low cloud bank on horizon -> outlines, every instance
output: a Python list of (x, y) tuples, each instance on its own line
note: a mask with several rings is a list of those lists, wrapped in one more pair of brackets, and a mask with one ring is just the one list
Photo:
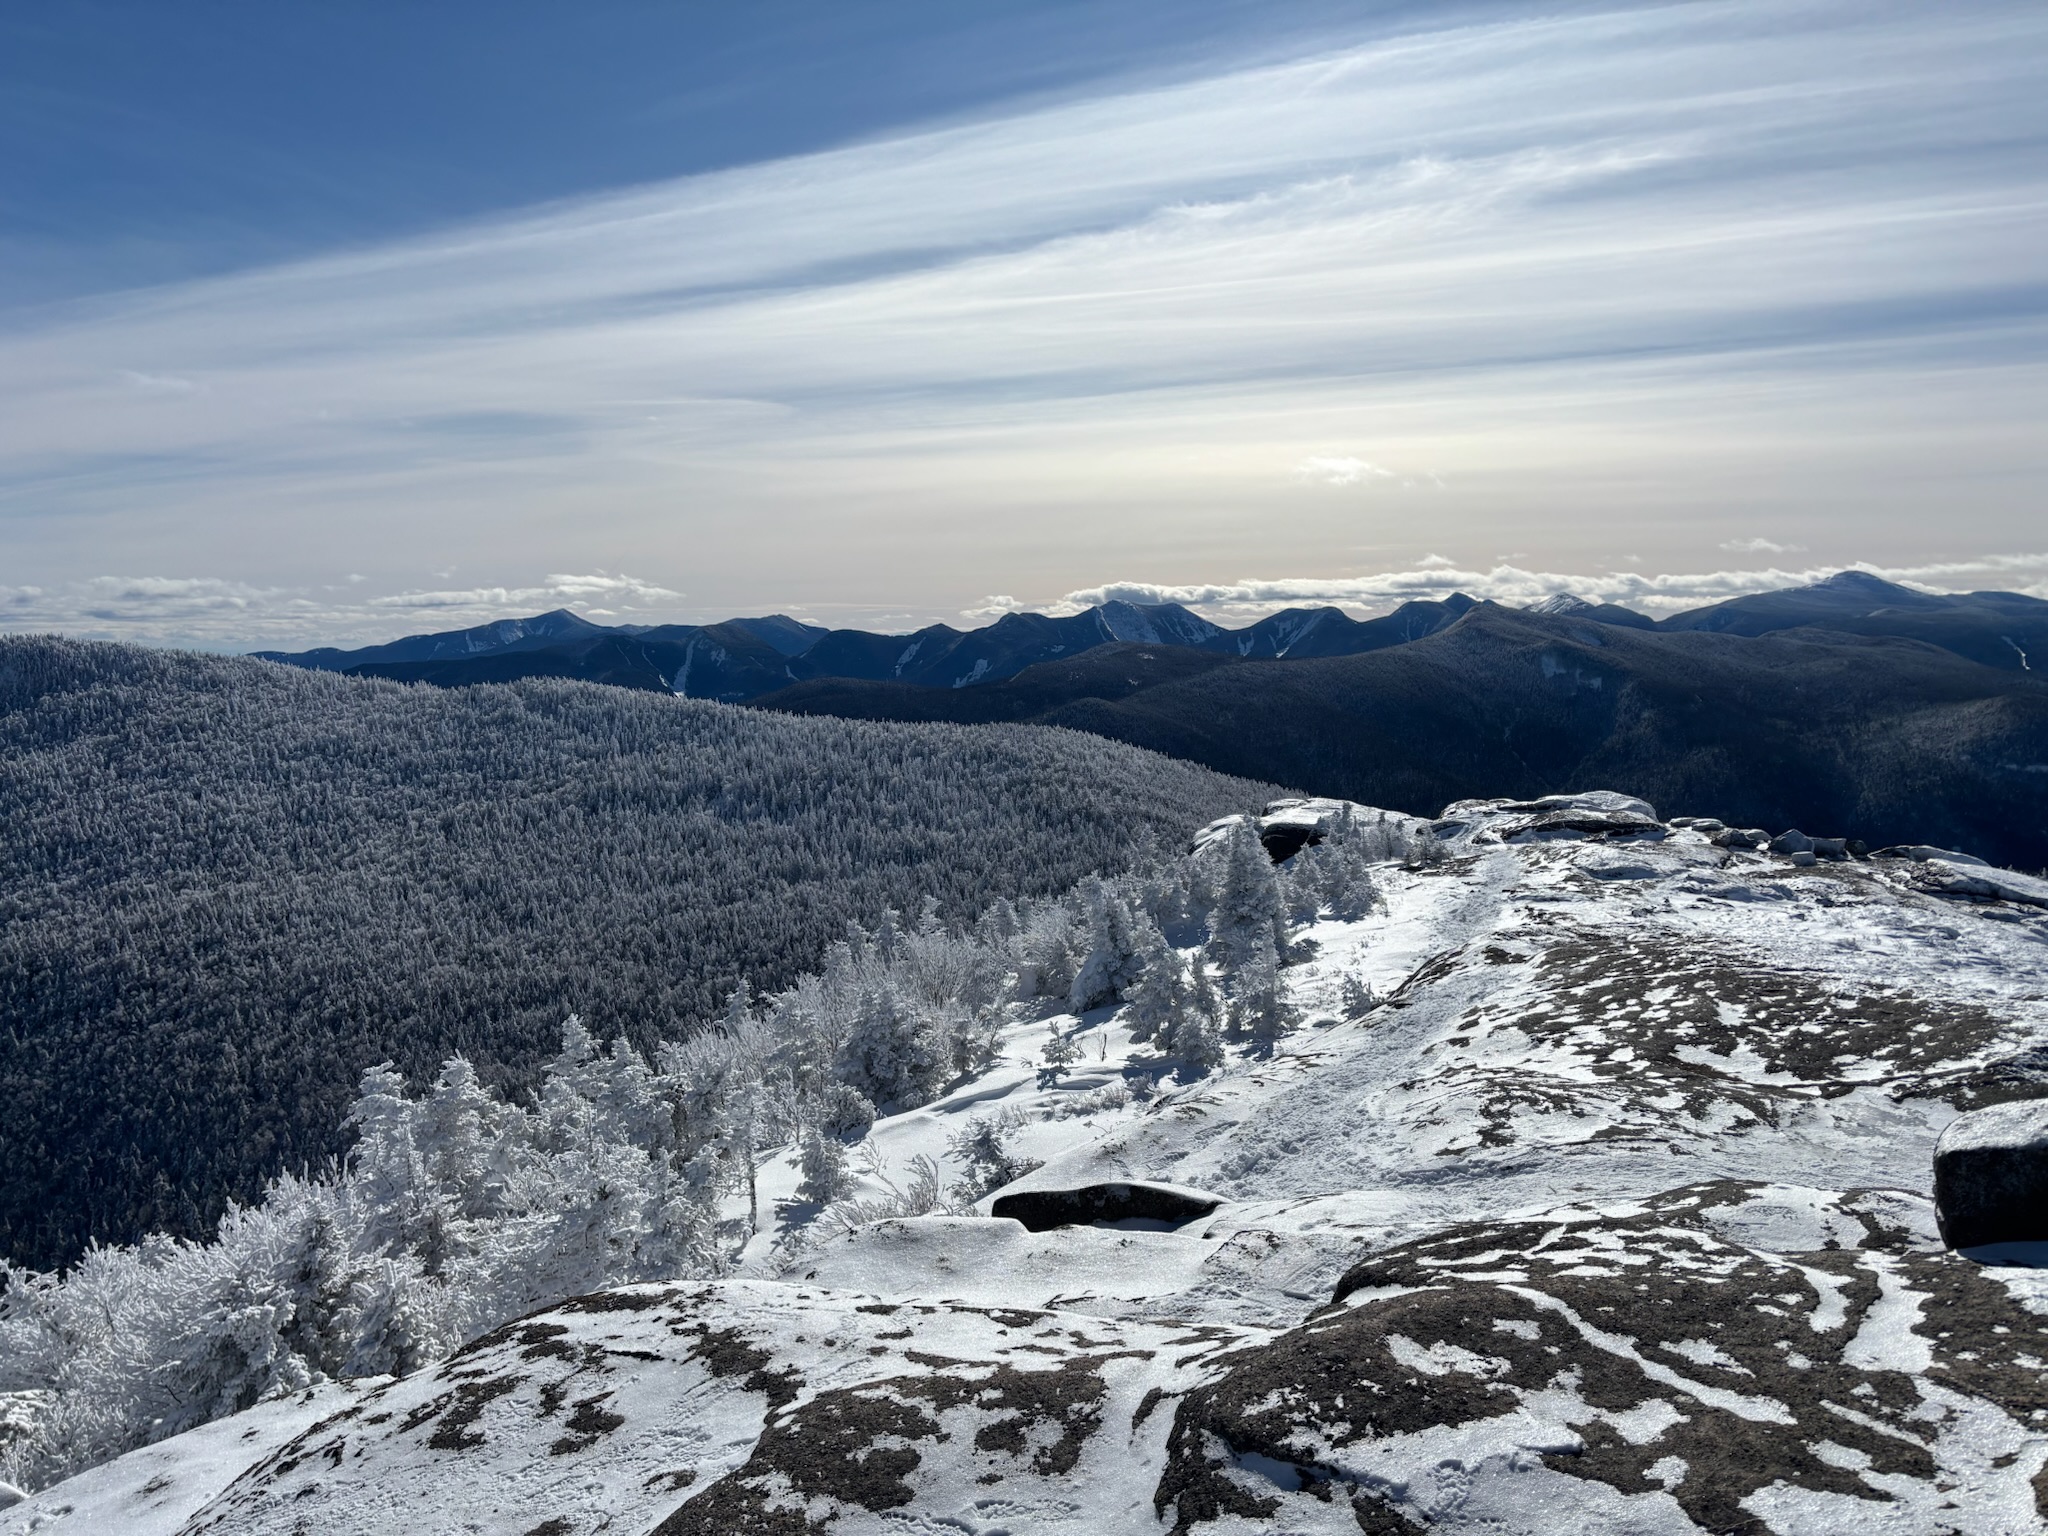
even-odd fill
[[(1150, 573), (1163, 591), (1295, 591), (1291, 583), (1208, 583), (1223, 571), (1385, 569), (1410, 575), (1299, 584), (1350, 603), (1439, 589), (1422, 558), (1446, 550), (1472, 586), (1513, 600), (1549, 583), (1662, 605), (1723, 596), (1722, 576), (1533, 575), (1640, 568), (1713, 573), (1732, 556), (1799, 558), (1800, 576), (1858, 556), (1890, 570), (1936, 570), (1944, 551), (2030, 545), (2048, 475), (2048, 158), (2048, 10), (2007, 2), (1943, 12), (1768, 0), (1715, 0), (1360, 37), (1290, 64), (1230, 61), (1180, 83), (1117, 84), (1029, 110), (544, 208), (363, 251), (0, 319), (0, 621), (231, 646), (387, 636), (400, 614), (478, 615), (577, 601), (635, 617), (742, 605), (907, 622), (968, 611), (983, 592), (1067, 594), (1107, 569)], [(636, 586), (588, 592), (504, 572), (634, 571)], [(110, 579), (108, 570), (212, 572), (206, 579)]]
[[(0, 629), (57, 631), (85, 638), (181, 642), (211, 649), (303, 649), (380, 643), (410, 633), (452, 630), (565, 606), (600, 624), (652, 624), (760, 616), (767, 607), (691, 610), (677, 593), (631, 575), (602, 573), (550, 575), (528, 586), (429, 590), (370, 595), (346, 587), (315, 590), (256, 587), (216, 578), (100, 577), (58, 589), (0, 588)], [(1117, 580), (1036, 603), (995, 595), (953, 613), (918, 616), (860, 605), (792, 606), (792, 616), (833, 627), (903, 631), (936, 621), (976, 628), (1017, 612), (1071, 613), (1102, 602), (1178, 603), (1228, 627), (1240, 627), (1284, 608), (1330, 605), (1368, 616), (1417, 599), (1441, 599), (1455, 592), (1520, 608), (1560, 593), (1626, 606), (1657, 617), (1759, 591), (1811, 584), (1844, 569), (1860, 570), (1925, 591), (2004, 589), (2048, 599), (2048, 553), (1989, 555), (1915, 567), (1889, 568), (1858, 562), (1849, 566), (1662, 574), (1628, 571), (1582, 575), (1532, 571), (1506, 563), (1469, 571), (1440, 556), (1426, 558), (1413, 569), (1333, 578), (1275, 578), (1188, 585)]]
[(1467, 570), (1440, 556), (1426, 560), (1413, 570), (1337, 578), (1287, 578), (1185, 586), (1139, 582), (1114, 582), (1065, 594), (1059, 609), (1072, 611), (1115, 599), (1138, 603), (1177, 603), (1216, 616), (1221, 613), (1255, 618), (1284, 607), (1330, 605), (1379, 611), (1409, 600), (1440, 599), (1455, 592), (1520, 608), (1564, 592), (1597, 603), (1613, 603), (1659, 617), (1757, 592), (1813, 584), (1847, 568), (1926, 591), (1985, 589), (1984, 582), (1998, 582), (1998, 589), (2048, 599), (2048, 553), (1991, 555), (1909, 567), (1883, 567), (1860, 561), (1841, 567), (1779, 568), (1667, 574), (1627, 571), (1582, 575), (1532, 571), (1502, 562), (1484, 570)]

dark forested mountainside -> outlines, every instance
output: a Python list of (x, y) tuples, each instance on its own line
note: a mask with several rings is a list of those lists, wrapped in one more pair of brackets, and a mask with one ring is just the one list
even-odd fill
[(933, 897), (947, 917), (968, 918), (998, 897), (1062, 891), (1088, 871), (1122, 869), (1205, 820), (1258, 802), (1273, 790), (1086, 735), (1002, 726), (978, 731), (805, 719), (554, 681), (441, 692), (228, 659), (43, 639), (0, 641), (0, 949), (0, 1250), (40, 1266), (66, 1262), (87, 1238), (204, 1232), (229, 1198), (252, 1198), (269, 1172), (324, 1160), (363, 1066), (388, 1057), (419, 1078), (460, 1050), (500, 1085), (522, 1083), (576, 1011), (598, 1032), (668, 1033), (715, 1012), (737, 979), (773, 988), (814, 964), (847, 924)]
[(1177, 646), (1118, 643), (1091, 649), (1076, 657), (1041, 663), (1003, 680), (963, 689), (936, 689), (903, 683), (827, 678), (796, 684), (753, 701), (758, 707), (794, 713), (856, 719), (982, 723), (1030, 721), (1081, 699), (1121, 699), (1163, 684), (1200, 676), (1236, 664), (1236, 657)]
[(1927, 593), (1905, 588), (1860, 571), (1846, 571), (1807, 586), (1744, 596), (1665, 619), (1658, 628), (1759, 636), (1804, 627), (1875, 636), (1893, 636), (1923, 641), (2004, 671), (2048, 671), (2048, 602), (2022, 594), (2002, 592)]
[(1927, 644), (1813, 631), (1753, 638), (1715, 633), (1654, 631), (1481, 606), (1441, 633), (1362, 655), (1190, 668), (1143, 689), (1117, 682), (1136, 669), (1105, 650), (1097, 667), (1035, 668), (1000, 686), (946, 693), (846, 682), (792, 688), (760, 701), (789, 711), (877, 718), (1028, 720), (1088, 730), (1222, 769), (1426, 816), (1458, 797), (1547, 794), (1598, 783), (1643, 796), (1673, 814), (1709, 814), (1778, 831), (1791, 826), (1879, 843), (1930, 842), (2032, 870), (2048, 863), (2048, 684), (2027, 673), (1996, 671)]

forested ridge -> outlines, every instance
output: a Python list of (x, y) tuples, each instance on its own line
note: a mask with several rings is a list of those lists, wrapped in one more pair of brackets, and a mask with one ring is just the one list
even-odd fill
[(366, 1065), (388, 1058), (419, 1078), (459, 1051), (497, 1088), (526, 1086), (572, 1012), (602, 1035), (675, 1036), (717, 1011), (737, 981), (777, 989), (816, 964), (848, 924), (933, 899), (939, 920), (967, 920), (995, 898), (1060, 892), (1089, 872), (1127, 869), (1204, 821), (1263, 800), (1273, 789), (1071, 731), (927, 727), (788, 717), (546, 680), (445, 692), (222, 658), (39, 638), (0, 641), (0, 1019), (8, 1044), (0, 1070), (0, 1251), (41, 1267), (67, 1262), (87, 1240), (207, 1232), (230, 1198), (251, 1199), (278, 1169), (320, 1165), (341, 1145), (337, 1124)]
[[(1357, 918), (1381, 901), (1372, 868), (1393, 857), (1434, 862), (1441, 847), (1415, 824), (1346, 809), (1280, 872), (1247, 816), (1207, 829), (1198, 853), (1159, 852), (1142, 873), (1084, 880), (1060, 896), (993, 903), (971, 926), (942, 922), (932, 901), (908, 925), (890, 911), (872, 933), (853, 923), (819, 969), (769, 998), (736, 987), (718, 1019), (645, 1055), (623, 1038), (603, 1049), (573, 1017), (526, 1103), (496, 1095), (458, 1055), (417, 1091), (387, 1065), (367, 1069), (346, 1123), (358, 1136), (342, 1161), (312, 1178), (280, 1175), (255, 1206), (229, 1208), (210, 1242), (152, 1236), (133, 1246), (95, 1246), (62, 1276), (0, 1262), (0, 1482), (41, 1486), (138, 1446), (331, 1379), (407, 1373), (536, 1308), (634, 1281), (730, 1274), (762, 1227), (761, 1165), (794, 1145), (803, 1174), (792, 1204), (829, 1228), (938, 1211), (972, 1215), (974, 1201), (1028, 1169), (1011, 1148), (1014, 1116), (973, 1116), (948, 1143), (946, 1163), (916, 1157), (881, 1197), (857, 1201), (848, 1143), (879, 1170), (869, 1133), (880, 1110), (911, 1110), (988, 1071), (1001, 1056), (1004, 1026), (1066, 1010), (1117, 1009), (1148, 1061), (1121, 1101), (1155, 1093), (1159, 1076), (1198, 1079), (1224, 1062), (1227, 1037), (1268, 1052), (1297, 1021), (1280, 980), (1294, 925), (1328, 914)], [(1049, 1040), (1042, 1073), (1056, 1077), (1078, 1058), (1080, 1023)], [(800, 1221), (776, 1245), (810, 1242)]]

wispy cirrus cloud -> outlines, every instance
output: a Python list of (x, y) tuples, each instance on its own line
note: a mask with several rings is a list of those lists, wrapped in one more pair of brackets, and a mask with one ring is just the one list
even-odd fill
[(494, 614), (545, 604), (621, 603), (633, 606), (679, 601), (684, 594), (629, 576), (596, 575), (550, 575), (537, 585), (521, 587), (486, 586), (462, 589), (407, 591), (368, 599), (366, 607), (423, 612), (441, 610), (473, 611)]
[(1670, 572), (1715, 558), (1833, 548), (1852, 507), (1859, 549), (1897, 565), (2024, 538), (2048, 472), (2047, 164), (2039, 157), (2048, 14), (2016, 2), (1949, 10), (1712, 0), (1373, 34), (1287, 64), (1217, 60), (1209, 73), (566, 204), (313, 261), (70, 307), (0, 326), (0, 569), (47, 592), (75, 590), (108, 568), (234, 571), (254, 590), (311, 593), (341, 570), (396, 598), (416, 571), (490, 561), (491, 579), (432, 589), (450, 614), (550, 602), (509, 571), (686, 570), (696, 603), (773, 591), (770, 605), (957, 612), (989, 588), (1057, 594), (1100, 570), (1338, 566), (1372, 556), (1414, 570), (1427, 547), (1542, 550), (1538, 565), (1591, 570), (1621, 547)]

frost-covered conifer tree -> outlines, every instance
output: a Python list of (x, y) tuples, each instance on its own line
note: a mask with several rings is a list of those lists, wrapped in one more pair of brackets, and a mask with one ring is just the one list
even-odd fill
[(1079, 1044), (1073, 1035), (1054, 1028), (1049, 1037), (1043, 1053), (1039, 1077), (1040, 1086), (1045, 1086), (1057, 1082), (1069, 1069), (1080, 1053)]
[(974, 1117), (948, 1141), (948, 1154), (963, 1165), (965, 1171), (953, 1188), (953, 1196), (960, 1205), (967, 1206), (1040, 1165), (1017, 1155), (1011, 1145), (1019, 1121), (1001, 1113)]
[(1166, 941), (1158, 926), (1147, 919), (1138, 926), (1138, 954), (1142, 968), (1137, 981), (1128, 988), (1126, 1018), (1134, 1040), (1142, 1043), (1153, 1039), (1190, 1005), (1191, 991), (1187, 967)]
[(1268, 943), (1278, 954), (1288, 942), (1279, 880), (1251, 819), (1243, 817), (1231, 824), (1220, 851), (1221, 865), (1209, 918), (1209, 955), (1229, 974), (1250, 961)]
[(1271, 1043), (1287, 1031), (1290, 1011), (1286, 1005), (1277, 954), (1270, 940), (1261, 936), (1258, 947), (1232, 978), (1230, 1017), (1232, 1032), (1265, 1043)]
[(853, 1184), (844, 1147), (837, 1139), (811, 1129), (803, 1137), (801, 1155), (802, 1178), (798, 1191), (798, 1198), (822, 1207), (845, 1198), (852, 1192)]
[(1198, 956), (1191, 969), (1191, 981), (1187, 1005), (1175, 1016), (1165, 1034), (1168, 1053), (1199, 1074), (1212, 1070), (1223, 1063), (1222, 1019), (1223, 1005), (1207, 973), (1205, 965)]
[(1068, 1006), (1077, 1013), (1122, 1000), (1145, 969), (1137, 916), (1122, 893), (1098, 878), (1088, 882), (1085, 893), (1088, 915), (1087, 943), (1069, 990)]

